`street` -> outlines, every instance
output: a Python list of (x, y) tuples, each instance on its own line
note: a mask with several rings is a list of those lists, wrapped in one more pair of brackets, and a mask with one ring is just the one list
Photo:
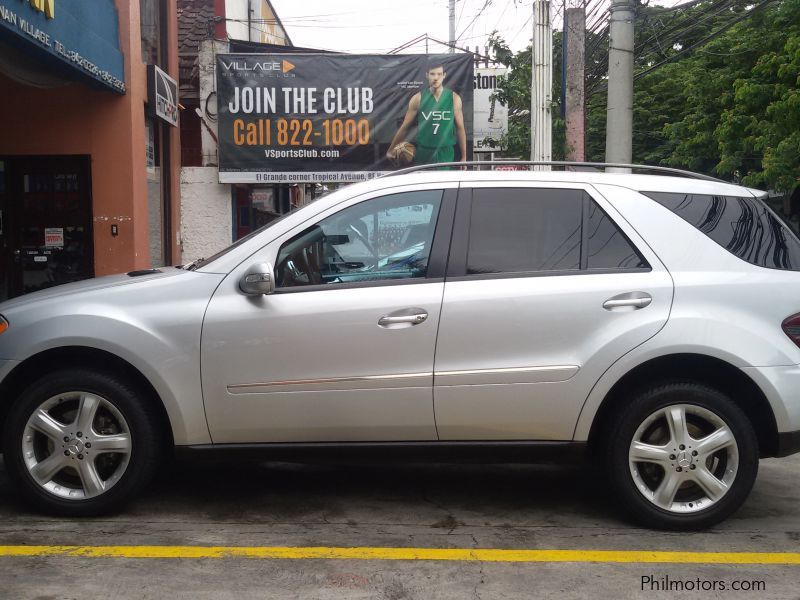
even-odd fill
[[(788, 459), (763, 461), (753, 493), (738, 514), (709, 532), (688, 534), (642, 530), (622, 520), (597, 477), (587, 467), (538, 465), (301, 465), (282, 463), (183, 461), (169, 465), (150, 488), (121, 514), (97, 519), (67, 520), (32, 514), (12, 500), (5, 471), (0, 469), (0, 588), (5, 598), (429, 598), (740, 597), (799, 598), (800, 499), (800, 455)], [(574, 551), (575, 562), (427, 560), (389, 560), (378, 559), (378, 548), (548, 550)], [(286, 558), (190, 558), (192, 550), (220, 546), (252, 549), (289, 548)], [(667, 563), (642, 563), (632, 551), (722, 553), (719, 564), (681, 564), (677, 554)], [(788, 553), (795, 565), (733, 565), (729, 553)], [(365, 548), (364, 557), (351, 559), (302, 559), (308, 548)], [(132, 553), (119, 547), (175, 547), (171, 558), (110, 557), (115, 552)], [(55, 546), (101, 547), (91, 556), (63, 556)], [(586, 551), (618, 551), (613, 561), (594, 562)], [(17, 547), (44, 546), (40, 556), (11, 556)], [(681, 581), (685, 591), (658, 591), (667, 582)]]

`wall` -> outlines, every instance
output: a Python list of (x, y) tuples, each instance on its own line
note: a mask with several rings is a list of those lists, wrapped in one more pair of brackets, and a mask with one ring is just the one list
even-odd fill
[[(288, 45), (288, 36), (282, 27), (278, 25), (275, 13), (270, 4), (267, 0), (225, 0), (226, 31), (229, 39), (284, 45)], [(250, 33), (248, 35), (248, 10), (251, 11)]]
[(218, 183), (218, 170), (214, 167), (184, 167), (181, 171), (181, 208), (183, 216), (182, 232), (183, 250), (183, 263), (202, 257), (208, 257), (232, 243), (232, 224), (231, 185)]
[(280, 45), (289, 45), (289, 39), (287, 34), (278, 23), (276, 14), (270, 4), (265, 0), (255, 0), (254, 5), (258, 7), (257, 15), (260, 20), (265, 21), (255, 26), (259, 31), (254, 32), (253, 40), (265, 43)]
[[(124, 95), (92, 88), (82, 84), (72, 84), (56, 89), (41, 89), (20, 85), (0, 75), (0, 98), (14, 98), (15, 110), (0, 110), (0, 155), (91, 155), (91, 166), (95, 267), (95, 275), (101, 275), (148, 267), (150, 263), (146, 178), (144, 108), (146, 100), (146, 70), (141, 60), (140, 21), (138, 0), (116, 0), (119, 17), (120, 46), (125, 56), (125, 78), (128, 92)], [(180, 150), (178, 134), (173, 132), (171, 140), (174, 161), (171, 176), (173, 195), (173, 223), (180, 222), (178, 181)], [(170, 75), (177, 78), (177, 41), (170, 49)], [(168, 0), (172, 4), (170, 34), (176, 41), (177, 21), (174, 0)], [(119, 236), (111, 237), (111, 224), (119, 224)], [(173, 260), (180, 258), (180, 248), (173, 243)]]
[[(225, 0), (225, 12), (227, 33), (229, 38), (241, 40), (250, 41), (251, 39), (248, 35), (248, 6), (250, 3), (246, 0)], [(254, 42), (257, 39), (252, 38)]]

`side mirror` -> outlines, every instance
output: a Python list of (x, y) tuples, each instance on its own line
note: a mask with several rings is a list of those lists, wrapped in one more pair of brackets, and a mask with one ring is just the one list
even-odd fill
[(239, 282), (239, 287), (242, 292), (248, 295), (264, 295), (273, 293), (275, 288), (272, 265), (266, 263), (258, 263), (249, 267)]

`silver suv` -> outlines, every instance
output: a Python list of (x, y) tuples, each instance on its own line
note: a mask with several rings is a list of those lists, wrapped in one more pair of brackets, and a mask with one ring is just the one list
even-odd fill
[(265, 458), (341, 452), (447, 460), (464, 456), (488, 462), (533, 460), (544, 453), (576, 451), (598, 460), (628, 516), (652, 527), (682, 529), (705, 528), (731, 515), (745, 500), (756, 478), (759, 458), (800, 452), (800, 241), (758, 197), (760, 192), (700, 177), (581, 172), (420, 170), (349, 186), (283, 217), (212, 257), (183, 267), (133, 272), (45, 290), (0, 304), (0, 391), (4, 461), (14, 489), (39, 509), (64, 515), (85, 515), (111, 509), (143, 488), (166, 453), (178, 449), (189, 455), (209, 450), (260, 450)]

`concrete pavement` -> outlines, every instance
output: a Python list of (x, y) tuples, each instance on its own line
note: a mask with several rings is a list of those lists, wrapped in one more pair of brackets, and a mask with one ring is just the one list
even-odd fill
[[(745, 506), (732, 518), (709, 532), (675, 534), (642, 530), (622, 520), (599, 478), (586, 467), (450, 465), (299, 465), (283, 463), (179, 462), (165, 470), (153, 486), (123, 513), (99, 519), (61, 520), (30, 513), (11, 501), (5, 474), (0, 468), (0, 545), (325, 547), (663, 551), (800, 553), (800, 455), (786, 459), (763, 461), (755, 489)], [(11, 598), (385, 598), (659, 598), (800, 598), (800, 565), (659, 564), (588, 562), (563, 563), (412, 560), (226, 558), (124, 558), (49, 556), (25, 557), (0, 556), (0, 596)], [(659, 591), (658, 584), (669, 585), (666, 578), (683, 583), (684, 591)], [(733, 583), (744, 583), (751, 591), (732, 591)], [(699, 590), (686, 590), (691, 581)]]

